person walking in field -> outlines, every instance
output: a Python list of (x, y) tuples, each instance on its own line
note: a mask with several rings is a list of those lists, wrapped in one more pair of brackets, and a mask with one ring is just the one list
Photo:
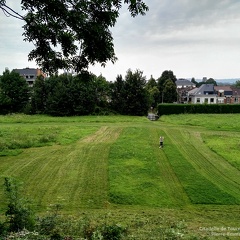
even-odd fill
[(159, 148), (163, 148), (163, 144), (164, 138), (163, 136), (160, 136), (159, 142), (160, 144)]

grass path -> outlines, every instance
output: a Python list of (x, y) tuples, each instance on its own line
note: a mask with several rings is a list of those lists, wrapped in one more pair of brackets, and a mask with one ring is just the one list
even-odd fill
[[(125, 128), (123, 132), (119, 138), (111, 148), (109, 159), (109, 172), (110, 194), (110, 200), (114, 203), (121, 204), (159, 206), (184, 206), (190, 203), (190, 202), (180, 182), (172, 168), (164, 152), (159, 148), (158, 141), (161, 130), (153, 126), (151, 127), (138, 128), (130, 127)], [(126, 141), (128, 141), (128, 145), (126, 145)]]
[(168, 193), (162, 176), (159, 171), (158, 160), (155, 155), (155, 149), (159, 150), (156, 144), (153, 149), (151, 137), (149, 133), (149, 129), (144, 127), (137, 127), (127, 126), (123, 131), (116, 142), (111, 147), (109, 158), (109, 195), (111, 203), (126, 205), (165, 206), (171, 204), (171, 198)]
[[(162, 180), (163, 180), (169, 195), (172, 199), (173, 205), (179, 206), (183, 206), (189, 204), (190, 202), (188, 197), (174, 171), (166, 155), (162, 149), (157, 149), (155, 152), (156, 157), (158, 160), (159, 172), (161, 176), (163, 176)], [(154, 144), (155, 146), (159, 138), (160, 134), (156, 129), (151, 129), (151, 133), (154, 137), (151, 138), (153, 146)]]

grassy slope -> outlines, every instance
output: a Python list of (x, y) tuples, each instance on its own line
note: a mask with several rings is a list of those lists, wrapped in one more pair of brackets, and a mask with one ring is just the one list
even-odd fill
[[(166, 213), (170, 219), (175, 218), (186, 218), (195, 229), (199, 220), (202, 224), (211, 223), (202, 217), (201, 221), (198, 215), (203, 212), (207, 216), (211, 214), (214, 223), (231, 224), (235, 222), (237, 214), (240, 209), (236, 204), (240, 204), (240, 173), (236, 166), (240, 161), (235, 159), (235, 166), (232, 162), (233, 155), (220, 147), (214, 146), (214, 137), (221, 133), (222, 136), (234, 135), (234, 154), (239, 153), (236, 143), (240, 140), (235, 133), (238, 129), (238, 120), (240, 116), (235, 114), (229, 128), (227, 115), (221, 117), (222, 127), (213, 124), (215, 115), (192, 115), (163, 117), (158, 122), (150, 122), (146, 118), (132, 117), (89, 117), (57, 118), (15, 115), (0, 117), (0, 150), (4, 156), (0, 158), (0, 174), (2, 183), (4, 176), (14, 176), (24, 183), (26, 192), (36, 203), (38, 210), (44, 210), (50, 204), (59, 203), (63, 205), (64, 209), (73, 213), (81, 210), (90, 208), (109, 209), (114, 212), (114, 218), (122, 221), (130, 214), (124, 221), (128, 223), (133, 216), (146, 225), (145, 231), (154, 231), (150, 227), (157, 229), (156, 222), (159, 222), (159, 213)], [(163, 150), (158, 148), (158, 140), (160, 135), (165, 135), (165, 146)], [(4, 208), (3, 184), (0, 185), (0, 209)], [(218, 213), (223, 213), (227, 216), (229, 210), (235, 209), (231, 216), (218, 218)], [(145, 222), (146, 214), (148, 219), (155, 219), (148, 227)], [(145, 216), (139, 215), (138, 210), (145, 210)], [(201, 127), (191, 127), (193, 123)], [(121, 214), (115, 209), (121, 209)], [(204, 206), (198, 204), (212, 204)], [(232, 122), (236, 123), (235, 129)], [(17, 140), (20, 144), (14, 144)], [(173, 214), (171, 209), (175, 209)], [(214, 207), (214, 211), (210, 210)]]

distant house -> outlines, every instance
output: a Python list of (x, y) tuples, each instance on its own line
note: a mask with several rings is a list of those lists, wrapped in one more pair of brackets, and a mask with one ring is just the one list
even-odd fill
[(36, 68), (25, 68), (21, 69), (13, 69), (13, 71), (17, 72), (21, 75), (20, 76), (24, 77), (29, 85), (29, 86), (33, 86), (33, 85), (35, 81), (38, 76), (43, 76), (45, 78), (46, 76), (40, 69)]
[(215, 91), (217, 92), (218, 98), (218, 103), (229, 104), (240, 104), (240, 89), (230, 86), (215, 86)]
[(218, 98), (217, 104), (218, 103), (223, 103), (228, 104), (232, 103), (232, 99), (233, 91), (231, 87), (229, 86), (215, 86), (214, 88), (217, 94)]
[(240, 89), (238, 88), (236, 88), (232, 87), (232, 94), (233, 92), (232, 97), (232, 103), (236, 104), (240, 104)]
[(240, 89), (232, 87), (233, 86), (215, 86), (212, 84), (204, 84), (197, 88), (193, 89), (188, 92), (188, 101), (189, 103), (200, 104), (204, 103), (213, 104), (240, 104)]
[(186, 88), (184, 89), (189, 88), (195, 88), (196, 86), (195, 84), (188, 80), (184, 79), (178, 79), (178, 81), (177, 79), (175, 83), (178, 90), (180, 88)]
[(196, 85), (190, 81), (185, 79), (179, 79), (175, 81), (176, 86), (178, 95), (178, 102), (182, 103), (186, 103), (188, 102), (187, 99), (187, 92), (191, 90), (196, 87)]
[(204, 84), (197, 88), (191, 90), (187, 93), (188, 97), (188, 101), (189, 103), (198, 104), (216, 104), (217, 102), (218, 97), (214, 88), (214, 85), (212, 84)]

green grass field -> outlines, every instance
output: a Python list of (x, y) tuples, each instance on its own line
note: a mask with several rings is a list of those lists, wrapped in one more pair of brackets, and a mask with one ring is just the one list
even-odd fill
[[(94, 219), (107, 219), (128, 226), (130, 232), (129, 239), (164, 239), (163, 229), (174, 227), (180, 229), (178, 225), (184, 223), (183, 233), (186, 239), (200, 239), (206, 236), (210, 239), (215, 239), (218, 233), (222, 239), (240, 239), (240, 115), (208, 115), (177, 115), (163, 116), (157, 121), (150, 121), (145, 117), (109, 116), (65, 117), (32, 116), (18, 115), (0, 116), (0, 210), (3, 216), (6, 205), (3, 184), (4, 177), (14, 177), (23, 183), (25, 196), (31, 199), (36, 211), (44, 214), (52, 204), (61, 204), (63, 214), (75, 216), (87, 215)], [(165, 136), (164, 149), (159, 149), (159, 135)]]

